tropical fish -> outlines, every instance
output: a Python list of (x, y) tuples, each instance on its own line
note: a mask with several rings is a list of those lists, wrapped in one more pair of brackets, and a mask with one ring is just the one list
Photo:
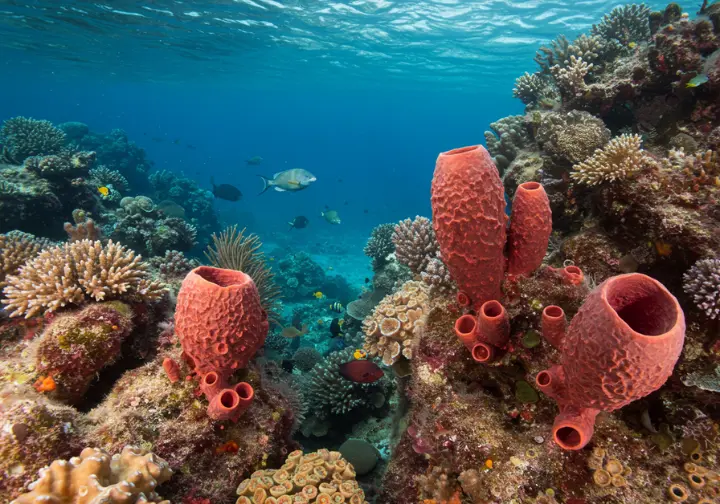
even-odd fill
[(344, 334), (342, 331), (342, 326), (341, 322), (338, 318), (334, 318), (331, 322), (329, 330), (330, 330), (331, 336), (333, 338), (335, 338)]
[(353, 354), (353, 357), (357, 360), (363, 360), (367, 358), (367, 353), (365, 350), (361, 349), (356, 349)]
[(338, 225), (341, 224), (341, 220), (337, 211), (333, 210), (329, 210), (327, 206), (325, 211), (321, 212), (321, 216), (324, 217), (327, 222), (334, 225)]
[(212, 191), (213, 195), (217, 198), (222, 199), (233, 202), (238, 201), (242, 198), (242, 194), (240, 190), (233, 186), (229, 184), (221, 184), (218, 186), (216, 186), (212, 177), (211, 176)]
[(637, 47), (637, 43), (635, 42), (632, 42), (628, 43), (628, 48), (633, 49), (635, 49)]
[(174, 202), (170, 200), (164, 200), (157, 204), (157, 209), (161, 211), (165, 215), (169, 217), (181, 218), (182, 220), (185, 216), (185, 209), (181, 206)]
[(689, 81), (686, 84), (686, 88), (693, 88), (698, 87), (708, 82), (709, 78), (707, 74), (700, 74), (693, 78)]
[(308, 330), (308, 326), (309, 325), (305, 324), (302, 326), (302, 330), (298, 330), (295, 326), (289, 326), (282, 329), (281, 334), (284, 338), (293, 339), (300, 336), (307, 334)]
[(260, 194), (262, 194), (272, 187), (278, 192), (293, 191), (291, 192), (302, 190), (306, 188), (313, 182), (317, 180), (315, 176), (306, 170), (299, 168), (295, 168), (274, 174), (272, 180), (261, 175), (257, 175), (262, 179), (264, 186)]
[(261, 164), (263, 160), (263, 158), (259, 156), (255, 156), (246, 160), (246, 165), (256, 166)]
[(340, 313), (344, 311), (344, 306), (340, 303), (336, 301), (330, 304), (329, 307), (330, 310), (335, 312)]
[(104, 197), (106, 197), (110, 194), (110, 190), (109, 188), (105, 186), (102, 186), (97, 188), (98, 192)]
[(322, 292), (320, 291), (316, 291), (318, 292), (314, 292), (313, 295), (316, 299), (322, 299), (324, 296)]
[(298, 229), (302, 229), (308, 226), (309, 220), (304, 216), (298, 216), (288, 223), (290, 225), (290, 229), (294, 228)]
[(358, 383), (373, 383), (384, 377), (384, 372), (374, 362), (367, 360), (355, 360), (338, 365), (338, 370), (341, 376), (346, 379)]

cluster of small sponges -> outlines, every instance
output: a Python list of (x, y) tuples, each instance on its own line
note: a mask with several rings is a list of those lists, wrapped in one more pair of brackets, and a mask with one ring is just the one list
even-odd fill
[(720, 259), (704, 259), (699, 261), (689, 270), (683, 276), (684, 281), (683, 285), (685, 292), (692, 296), (694, 303), (711, 319), (716, 319), (720, 313)]
[(395, 246), (395, 251), (397, 260), (409, 267), (414, 274), (418, 275), (425, 271), (431, 260), (435, 258), (439, 251), (439, 246), (430, 220), (424, 217), (416, 216), (414, 220), (406, 219), (402, 221), (395, 226), (392, 236), (392, 240)]
[(364, 491), (360, 487), (355, 479), (356, 473), (354, 467), (342, 457), (340, 452), (322, 449), (305, 455), (299, 450), (290, 453), (281, 469), (259, 470), (252, 474), (250, 478), (242, 481), (237, 490), (238, 498), (235, 504), (334, 504), (338, 503), (359, 504), (366, 504)]
[(7, 285), (5, 281), (6, 276), (16, 274), (21, 266), (34, 257), (44, 248), (52, 244), (48, 240), (35, 238), (33, 235), (17, 231), (13, 231), (6, 234), (0, 234), (0, 290)]
[(30, 491), (14, 500), (11, 504), (60, 503), (89, 504), (98, 503), (117, 504), (146, 503), (170, 503), (161, 499), (155, 491), (157, 486), (170, 479), (172, 471), (166, 461), (142, 449), (129, 446), (123, 449), (122, 453), (111, 456), (102, 450), (91, 448), (84, 449), (79, 457), (72, 457), (70, 461), (56, 460), (48, 467), (39, 471), (39, 479), (29, 485)]
[(592, 157), (580, 163), (573, 166), (572, 178), (580, 183), (588, 185), (594, 185), (604, 182), (612, 182), (625, 179), (648, 166), (650, 159), (641, 147), (642, 140), (639, 135), (630, 135), (624, 134), (611, 140), (604, 148), (596, 150)]
[(28, 156), (52, 154), (59, 152), (63, 147), (65, 140), (65, 134), (59, 129), (54, 127), (49, 121), (32, 119), (19, 116), (6, 120), (0, 130), (0, 142), (4, 147), (4, 154), (10, 161), (21, 164)]
[(428, 311), (429, 298), (428, 293), (429, 287), (424, 283), (416, 281), (408, 281), (396, 293), (386, 296), (375, 308), (372, 314), (364, 322), (364, 331), (366, 335), (366, 341), (364, 347), (370, 356), (381, 356), (383, 363), (388, 366), (393, 364), (403, 357), (407, 359), (412, 359), (412, 351), (411, 346), (415, 330), (423, 324), (422, 316)]
[(12, 317), (24, 315), (26, 319), (38, 314), (52, 312), (71, 304), (82, 304), (90, 298), (99, 301), (114, 299), (131, 300), (135, 299), (152, 300), (159, 298), (164, 292), (164, 286), (150, 279), (145, 265), (133, 251), (111, 241), (104, 245), (99, 241), (82, 240), (43, 250), (21, 268), (18, 274), (6, 278), (7, 285), (3, 291), (6, 297), (3, 301)]

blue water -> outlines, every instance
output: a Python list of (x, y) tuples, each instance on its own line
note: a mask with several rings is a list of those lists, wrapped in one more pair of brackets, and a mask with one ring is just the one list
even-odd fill
[[(5, 119), (19, 114), (54, 121), (82, 121), (101, 133), (120, 127), (147, 152), (158, 168), (181, 172), (209, 186), (209, 177), (240, 187), (246, 197), (239, 203), (217, 202), (221, 215), (251, 214), (260, 229), (280, 231), (295, 214), (311, 217), (310, 235), (326, 223), (317, 220), (324, 204), (341, 211), (344, 233), (366, 235), (374, 225), (429, 212), (429, 185), (435, 158), (440, 151), (481, 141), (490, 121), (522, 111), (522, 104), (511, 97), (514, 78), (532, 67), (535, 48), (562, 33), (570, 37), (586, 30), (617, 3), (606, 1), (568, 3), (549, 1), (429, 1), (277, 2), (273, 0), (218, 1), (118, 0), (101, 2), (36, 0), (32, 1), (0, 1), (0, 36), (4, 79), (0, 80), (0, 115)], [(257, 154), (267, 160), (259, 169), (266, 175), (291, 167), (305, 167), (319, 178), (311, 189), (295, 194), (268, 193), (257, 197), (261, 184), (254, 168), (242, 161)], [(341, 240), (340, 229), (331, 230)], [(650, 2), (657, 9), (664, 3)]]

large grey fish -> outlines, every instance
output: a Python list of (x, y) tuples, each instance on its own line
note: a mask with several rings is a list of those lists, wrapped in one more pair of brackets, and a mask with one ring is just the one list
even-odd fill
[(315, 176), (306, 170), (299, 168), (295, 168), (274, 174), (272, 180), (261, 175), (257, 175), (262, 179), (264, 186), (260, 194), (262, 194), (272, 187), (277, 191), (281, 192), (290, 191), (299, 191), (308, 187), (313, 182), (317, 180)]

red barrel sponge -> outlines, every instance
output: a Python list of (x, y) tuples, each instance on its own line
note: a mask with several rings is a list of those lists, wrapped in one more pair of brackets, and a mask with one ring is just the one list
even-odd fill
[(478, 307), (487, 300), (501, 299), (501, 285), (505, 272), (505, 262), (504, 251), (506, 239), (506, 223), (504, 189), (497, 170), (489, 154), (484, 147), (479, 145), (456, 149), (442, 153), (438, 157), (432, 183), (431, 196), (434, 229), (438, 240), (443, 261), (462, 292), (469, 297), (473, 306)]
[(552, 231), (552, 215), (548, 197), (542, 185), (537, 182), (526, 182), (518, 186), (513, 201), (508, 240), (508, 255), (507, 274), (512, 275), (524, 275), (532, 272), (541, 265), (546, 252), (550, 235)]
[(216, 372), (222, 378), (229, 376), (236, 370), (245, 367), (250, 359), (264, 343), (269, 327), (267, 316), (261, 305), (257, 288), (249, 275), (239, 271), (202, 266), (191, 271), (184, 280), (178, 294), (175, 315), (175, 329), (186, 355), (192, 359), (197, 372), (203, 375), (210, 372)]

